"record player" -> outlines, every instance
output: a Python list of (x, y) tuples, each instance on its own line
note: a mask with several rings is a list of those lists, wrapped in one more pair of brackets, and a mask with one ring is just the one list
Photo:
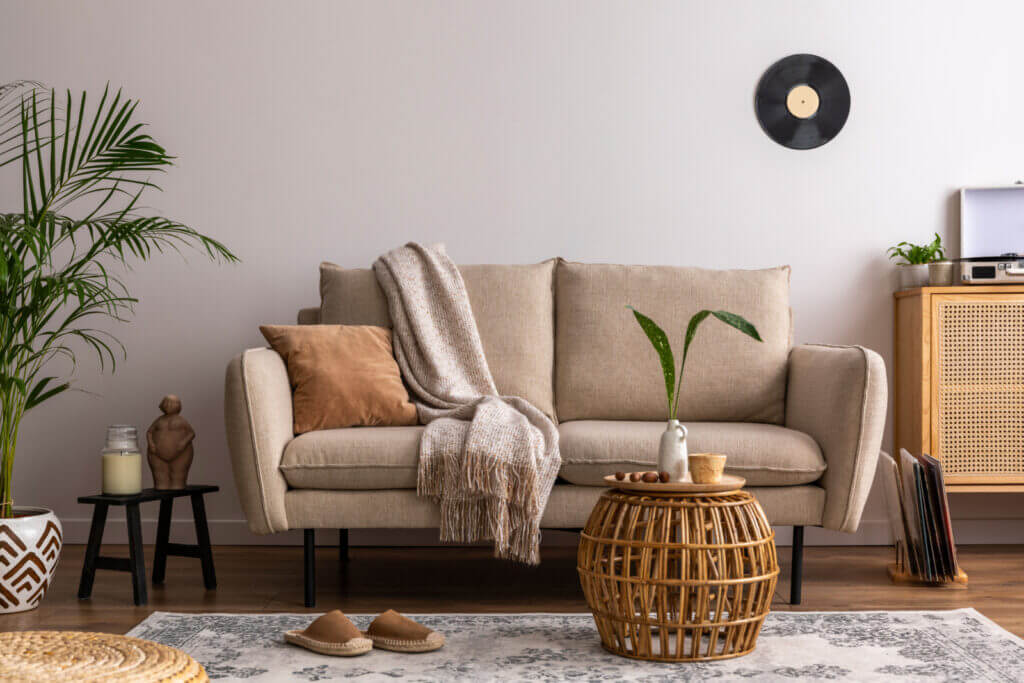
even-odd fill
[(1024, 256), (1016, 254), (1007, 254), (999, 257), (958, 259), (961, 284), (1024, 284)]
[(961, 258), (957, 260), (961, 283), (966, 285), (977, 284), (1024, 284), (1024, 185), (1018, 184), (1006, 187), (968, 188), (960, 190), (961, 208)]

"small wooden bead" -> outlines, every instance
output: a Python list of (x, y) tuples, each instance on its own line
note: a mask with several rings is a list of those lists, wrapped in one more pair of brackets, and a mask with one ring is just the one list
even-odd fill
[(622, 481), (626, 478), (626, 474), (623, 472), (619, 471), (614, 474), (616, 480), (621, 481)]
[(669, 473), (665, 471), (663, 471), (659, 473), (659, 478), (662, 483), (666, 483), (669, 481), (670, 477)]
[(630, 481), (635, 482), (639, 481), (642, 475), (638, 472), (633, 472), (628, 475), (630, 476), (629, 477)]
[(654, 472), (645, 472), (642, 478), (644, 482), (651, 483), (656, 483), (659, 479), (659, 475)]

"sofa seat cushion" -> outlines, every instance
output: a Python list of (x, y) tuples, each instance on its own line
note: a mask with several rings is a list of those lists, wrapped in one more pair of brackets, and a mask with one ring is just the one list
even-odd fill
[(791, 314), (789, 306), (789, 267), (760, 270), (710, 270), (690, 267), (638, 266), (560, 262), (555, 274), (555, 406), (559, 420), (663, 420), (667, 416), (665, 387), (658, 357), (627, 305), (652, 318), (667, 333), (679, 365), (686, 326), (692, 315), (703, 309), (722, 309), (742, 316), (758, 328), (763, 344), (711, 318), (705, 321), (689, 350), (678, 413), (683, 421), (757, 422), (779, 424), (783, 423), (788, 354), (791, 346)]
[(308, 432), (293, 439), (285, 448), (280, 469), (290, 487), (298, 489), (355, 490), (376, 489), (416, 489), (420, 439), (424, 428), (420, 426), (399, 427), (358, 427)]
[[(285, 448), (280, 469), (291, 488), (337, 490), (416, 489), (421, 426), (403, 427), (359, 427), (308, 432), (293, 439)], [(816, 441), (804, 433), (778, 426), (743, 423), (695, 423), (687, 424), (689, 452), (717, 452), (728, 454), (727, 471), (746, 478), (749, 486), (784, 486), (810, 483), (820, 479), (826, 465)], [(573, 421), (559, 425), (562, 465), (559, 476), (573, 484), (588, 486), (604, 486), (603, 477), (619, 470), (653, 469), (656, 465), (658, 444), (665, 425), (660, 422), (612, 421)]]
[[(827, 467), (818, 444), (809, 436), (801, 432), (774, 425), (747, 423), (685, 422), (688, 432), (688, 449), (690, 453), (707, 452), (727, 454), (727, 472), (746, 478), (748, 486), (787, 486), (811, 483), (819, 479)], [(608, 421), (586, 420), (566, 422), (559, 424), (561, 454), (563, 462), (559, 475), (565, 480), (576, 485), (599, 486), (604, 484), (603, 477), (618, 471), (655, 470), (660, 438), (665, 429), (665, 422), (641, 421)]]
[[(554, 260), (526, 265), (471, 265), (459, 266), (475, 318), (486, 358), (497, 388), (502, 395), (523, 397), (550, 417), (555, 418), (553, 378), (554, 352), (554, 301), (553, 286)], [(320, 323), (327, 324), (391, 326), (387, 303), (371, 269), (348, 269), (325, 262), (320, 268), (320, 288), (321, 296)]]

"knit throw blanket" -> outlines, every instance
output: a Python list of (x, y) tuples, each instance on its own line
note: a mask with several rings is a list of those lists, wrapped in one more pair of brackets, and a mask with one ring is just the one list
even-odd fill
[(489, 369), (461, 274), (440, 245), (426, 247), (412, 243), (381, 256), (372, 266), (389, 305), (396, 358), (426, 428), (420, 443), (417, 494), (431, 497), (441, 506), (441, 541), (460, 542), (493, 539), (495, 556), (539, 564), (540, 521), (560, 465), (557, 428), (547, 416), (523, 398), (499, 396)]

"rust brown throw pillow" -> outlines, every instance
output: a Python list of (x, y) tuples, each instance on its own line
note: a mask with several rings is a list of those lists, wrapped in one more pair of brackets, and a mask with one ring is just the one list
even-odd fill
[(417, 413), (402, 382), (399, 368), (393, 354), (391, 331), (383, 327), (354, 325), (266, 325), (260, 327), (260, 331), (274, 350), (284, 359), (293, 393), (294, 433), (299, 434), (309, 431), (356, 426), (392, 426), (417, 424)]

